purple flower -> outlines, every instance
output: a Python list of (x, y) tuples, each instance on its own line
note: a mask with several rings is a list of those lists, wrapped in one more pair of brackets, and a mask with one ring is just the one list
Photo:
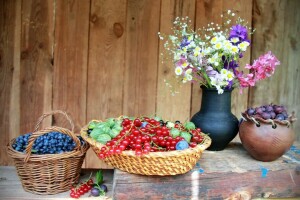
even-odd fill
[(233, 85), (233, 81), (228, 81), (228, 84), (225, 88), (225, 89), (230, 90), (231, 89)]
[(237, 62), (233, 60), (232, 60), (228, 62), (228, 60), (226, 60), (225, 56), (222, 56), (222, 59), (224, 63), (224, 68), (228, 70), (232, 69), (235, 75), (236, 73), (236, 68), (240, 67), (239, 66)]
[(249, 42), (248, 37), (247, 28), (239, 24), (236, 25), (231, 27), (231, 29), (229, 39), (236, 37), (239, 38), (239, 42), (236, 44), (242, 43), (240, 42), (246, 41), (250, 43), (250, 40)]
[(181, 42), (180, 47), (182, 48), (189, 45), (191, 42), (191, 40), (190, 42), (186, 36), (184, 36)]

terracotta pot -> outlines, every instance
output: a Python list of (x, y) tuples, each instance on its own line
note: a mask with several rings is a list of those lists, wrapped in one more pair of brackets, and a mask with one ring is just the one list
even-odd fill
[(295, 135), (293, 130), (291, 127), (291, 123), (296, 119), (290, 117), (289, 120), (285, 120), (281, 121), (277, 120), (266, 120), (257, 117), (255, 118), (249, 116), (245, 113), (241, 113), (244, 119), (241, 123), (239, 129), (239, 135), (243, 146), (253, 158), (262, 161), (272, 161), (282, 156), (285, 152), (289, 150), (295, 139)]

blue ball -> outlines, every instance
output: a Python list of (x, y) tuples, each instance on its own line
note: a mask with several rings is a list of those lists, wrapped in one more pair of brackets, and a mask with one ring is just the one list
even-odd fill
[(183, 150), (189, 148), (189, 145), (187, 141), (183, 140), (184, 141), (179, 141), (176, 145), (176, 150)]

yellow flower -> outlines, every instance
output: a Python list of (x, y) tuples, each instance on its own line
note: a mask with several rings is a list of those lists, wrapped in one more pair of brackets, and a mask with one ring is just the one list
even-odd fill
[(182, 64), (182, 67), (185, 68), (189, 65), (188, 64), (185, 60)]
[(239, 52), (239, 51), (238, 47), (234, 46), (232, 46), (231, 51), (231, 52), (235, 54)]
[(238, 45), (238, 48), (242, 50), (242, 51), (246, 51), (246, 50), (249, 45), (249, 43), (245, 41), (241, 43)]
[(186, 74), (191, 74), (192, 73), (192, 69), (190, 68), (191, 69), (187, 69), (185, 73)]
[(214, 48), (219, 50), (220, 49), (222, 48), (222, 44), (220, 43), (218, 43), (214, 45)]
[(194, 50), (194, 56), (196, 56), (196, 58), (199, 54), (201, 49), (198, 45)]
[(175, 74), (179, 76), (180, 75), (181, 75), (183, 71), (181, 67), (176, 67), (175, 70)]
[(216, 43), (218, 38), (216, 37), (214, 37), (211, 39), (211, 43), (214, 44)]
[(231, 37), (231, 42), (235, 43), (239, 42), (239, 38), (237, 37), (233, 37), (232, 39)]

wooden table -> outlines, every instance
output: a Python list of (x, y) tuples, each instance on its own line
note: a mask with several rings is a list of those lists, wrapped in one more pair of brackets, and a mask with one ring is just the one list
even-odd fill
[(262, 162), (254, 160), (243, 148), (240, 143), (231, 143), (225, 150), (217, 152), (209, 151), (205, 151), (195, 167), (188, 173), (181, 175), (159, 177), (161, 176), (147, 176), (131, 174), (119, 170), (115, 170), (113, 184), (113, 199), (125, 200), (128, 199), (164, 199), (168, 200), (181, 199), (247, 199), (275, 197), (277, 198), (288, 197), (300, 197), (300, 152), (299, 145), (295, 146), (283, 156), (275, 161), (271, 162)]
[[(70, 191), (65, 192), (53, 195), (38, 195), (27, 192), (23, 190), (22, 186), (16, 171), (15, 167), (11, 166), (0, 166), (0, 200), (75, 200), (70, 197)], [(105, 197), (90, 197), (88, 193), (80, 197), (80, 200), (111, 200), (112, 192), (112, 188), (113, 170), (103, 170), (104, 181), (108, 188), (108, 192)], [(92, 171), (95, 176), (96, 170), (83, 169), (79, 180), (86, 180), (90, 175)]]

